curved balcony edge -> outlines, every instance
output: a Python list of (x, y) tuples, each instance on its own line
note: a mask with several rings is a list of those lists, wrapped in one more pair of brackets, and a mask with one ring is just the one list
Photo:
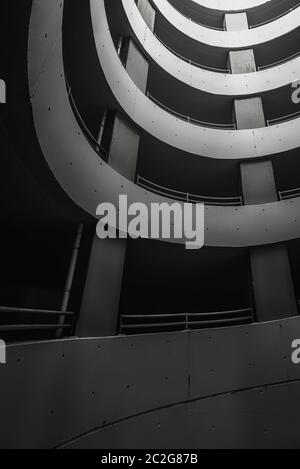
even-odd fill
[(227, 0), (227, 8), (224, 9), (224, 0), (192, 0), (194, 3), (207, 8), (210, 9), (228, 12), (233, 11), (239, 11), (246, 10), (260, 6), (264, 5), (272, 0), (269, 0)]
[[(102, 160), (85, 137), (72, 111), (65, 80), (62, 50), (62, 25), (63, 11), (60, 0), (53, 0), (50, 7), (48, 0), (34, 0), (30, 25), (28, 54), (30, 93), (35, 126), (41, 149), (51, 171), (63, 189), (76, 204), (94, 217), (99, 203), (103, 201), (114, 203), (117, 207), (119, 194), (127, 194), (129, 203), (142, 202), (149, 207), (152, 202), (174, 202), (170, 199), (159, 196), (144, 190), (120, 175)], [(226, 207), (216, 206), (206, 207), (206, 235), (205, 246), (230, 246), (241, 247), (276, 243), (300, 237), (300, 221), (298, 217), (300, 206), (300, 197), (262, 206), (236, 207)], [(91, 0), (91, 8), (101, 22), (101, 28), (96, 30), (97, 35), (107, 36), (109, 32), (102, 19), (106, 19), (103, 0)], [(107, 54), (111, 57), (111, 47), (106, 47)], [(40, 38), (45, 36), (47, 30), (47, 40), (41, 42)], [(116, 56), (119, 73), (120, 62)]]
[(141, 16), (134, 0), (122, 0), (122, 4), (128, 21), (133, 32), (139, 43), (149, 57), (162, 69), (167, 73), (178, 80), (194, 88), (214, 95), (237, 96), (242, 96), (262, 93), (276, 89), (292, 83), (296, 80), (299, 73), (300, 65), (300, 55), (297, 57), (292, 57), (292, 60), (277, 64), (270, 68), (265, 67), (264, 70), (259, 70), (255, 73), (243, 74), (233, 74), (208, 70), (192, 63), (187, 59), (180, 57), (161, 42), (159, 38), (153, 34), (146, 24)]
[(152, 0), (158, 12), (160, 12), (171, 25), (186, 36), (210, 46), (228, 49), (240, 49), (253, 47), (253, 46), (269, 42), (285, 35), (299, 27), (300, 19), (300, 6), (283, 16), (275, 20), (257, 27), (243, 31), (239, 31), (231, 32), (227, 31), (210, 29), (194, 22), (180, 13), (166, 0)]
[(300, 117), (277, 125), (254, 129), (242, 130), (221, 130), (204, 127), (190, 123), (171, 114), (155, 103), (139, 90), (126, 71), (117, 53), (110, 33), (104, 1), (96, 2), (92, 0), (91, 5), (92, 23), (97, 53), (102, 70), (113, 94), (127, 116), (138, 126), (157, 139), (175, 148), (194, 155), (218, 159), (233, 159), (238, 160), (263, 157), (281, 153), (300, 147)]

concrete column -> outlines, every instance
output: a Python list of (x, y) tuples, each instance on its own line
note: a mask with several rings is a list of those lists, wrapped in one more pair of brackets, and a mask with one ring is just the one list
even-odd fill
[(114, 335), (118, 332), (119, 320), (119, 305), (123, 274), (125, 256), (126, 252), (126, 239), (109, 239), (101, 240), (95, 235), (92, 248), (84, 293), (76, 333), (80, 337), (87, 337), (110, 336)]
[(147, 84), (148, 77), (149, 65), (147, 61), (142, 53), (133, 40), (129, 38), (127, 46), (126, 69), (129, 75), (139, 89), (144, 93), (146, 92)]
[[(109, 239), (101, 240), (95, 235), (93, 242), (83, 298), (79, 320), (76, 333), (80, 336), (105, 336), (117, 334), (119, 323), (119, 305), (127, 243), (127, 239)], [(121, 114), (116, 113), (114, 120), (108, 162), (114, 169), (127, 178), (134, 181), (135, 177), (139, 146), (139, 135), (136, 129)]]
[[(251, 73), (257, 70), (255, 58), (253, 49), (234, 50), (229, 52), (229, 68), (233, 74), (238, 74)], [(246, 13), (239, 13), (235, 14), (226, 14), (224, 24), (225, 28), (229, 31), (238, 31), (245, 30), (249, 29), (248, 21)]]
[(253, 49), (249, 49), (245, 50), (229, 51), (229, 67), (233, 75), (234, 74), (243, 74), (256, 72), (257, 68)]
[[(93, 242), (83, 298), (76, 334), (80, 336), (107, 336), (114, 335), (118, 332), (119, 322), (119, 305), (127, 243), (127, 239), (101, 240), (95, 235)], [(123, 176), (133, 181), (135, 179), (140, 137), (136, 128), (124, 117), (118, 113), (114, 114), (111, 128), (110, 119), (106, 119), (109, 129), (107, 133), (111, 137), (107, 163)]]
[(276, 245), (264, 246), (252, 248), (250, 254), (254, 294), (256, 307), (256, 314), (259, 322), (271, 321), (296, 316), (298, 311), (287, 248), (284, 244), (280, 245)]
[(247, 16), (246, 12), (240, 12), (242, 13), (225, 14), (224, 23), (224, 28), (228, 31), (240, 31), (249, 29), (248, 19)]
[[(259, 322), (275, 320), (295, 316), (298, 312), (287, 248), (284, 244), (279, 245), (270, 245), (250, 248), (250, 258), (257, 318)], [(245, 205), (255, 205), (269, 203), (277, 201), (278, 197), (272, 163), (271, 159), (257, 162), (245, 162), (241, 163), (241, 179), (244, 201)]]
[(129, 123), (127, 119), (120, 114), (116, 112), (113, 128), (112, 138), (110, 148), (108, 159), (108, 164), (123, 176), (132, 181), (135, 181), (137, 161), (138, 157), (140, 136), (137, 130), (133, 125)]
[(150, 3), (149, 0), (137, 0), (137, 5), (140, 11), (140, 12), (144, 19), (147, 25), (151, 30), (152, 31), (154, 31), (156, 12), (155, 10)]
[(234, 100), (234, 109), (237, 126), (238, 130), (247, 129), (252, 129), (266, 126), (262, 100), (259, 96), (254, 98), (244, 99), (238, 99)]
[(270, 203), (278, 200), (278, 196), (275, 181), (272, 162), (271, 160), (264, 160), (266, 161), (250, 162), (243, 162), (241, 165), (241, 178), (244, 202), (245, 205), (255, 205), (263, 203)]

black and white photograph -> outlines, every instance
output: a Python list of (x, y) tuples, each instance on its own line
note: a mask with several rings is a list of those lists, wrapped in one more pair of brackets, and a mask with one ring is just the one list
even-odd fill
[(300, 0), (17, 0), (0, 0), (0, 197), (1, 223), (0, 240), (0, 450), (83, 450), (84, 467), (119, 465), (203, 465), (203, 450), (235, 449), (300, 449)]

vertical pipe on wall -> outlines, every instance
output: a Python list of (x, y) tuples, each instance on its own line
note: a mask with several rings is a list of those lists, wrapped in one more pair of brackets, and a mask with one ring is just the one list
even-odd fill
[(107, 119), (107, 110), (104, 110), (101, 120), (98, 136), (97, 140), (99, 144), (100, 148), (101, 146), (102, 140), (106, 123)]
[[(76, 236), (72, 251), (68, 272), (66, 281), (64, 289), (63, 297), (60, 309), (62, 313), (66, 313), (68, 308), (69, 301), (77, 263), (79, 251), (81, 243), (83, 231), (83, 224), (79, 224), (77, 230)], [(63, 314), (59, 317), (58, 326), (63, 326), (65, 321), (65, 315)], [(57, 338), (60, 338), (63, 334), (63, 328), (58, 328), (56, 335)]]

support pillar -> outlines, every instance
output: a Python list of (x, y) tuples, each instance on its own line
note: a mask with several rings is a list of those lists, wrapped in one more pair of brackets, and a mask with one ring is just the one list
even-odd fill
[[(250, 256), (257, 320), (261, 322), (275, 320), (295, 316), (298, 311), (287, 248), (285, 244), (254, 247), (250, 249)], [(255, 161), (248, 161), (240, 164), (242, 189), (245, 205), (256, 205), (274, 202), (278, 200), (278, 194), (271, 160)], [(239, 100), (235, 100), (234, 105), (238, 130), (266, 126), (261, 97)], [(241, 60), (240, 67), (245, 66)]]
[[(253, 49), (244, 49), (240, 50), (234, 50), (229, 52), (229, 68), (233, 74), (240, 74), (251, 73), (256, 72), (257, 68)], [(226, 31), (240, 31), (249, 29), (248, 21), (246, 13), (238, 13), (236, 14), (226, 14), (224, 24)]]
[(156, 12), (149, 1), (150, 0), (137, 0), (137, 5), (139, 10), (147, 25), (151, 30), (152, 32), (154, 31), (155, 21)]
[(224, 21), (224, 27), (226, 31), (230, 31), (232, 32), (236, 31), (240, 31), (249, 29), (248, 20), (246, 12), (242, 12), (240, 13), (231, 13), (225, 14)]
[(101, 240), (95, 235), (91, 252), (89, 265), (79, 319), (76, 330), (76, 334), (81, 337), (113, 336), (117, 334), (119, 322), (119, 305), (123, 274), (125, 256), (126, 252), (126, 239), (109, 239)]
[[(95, 235), (93, 242), (83, 298), (79, 320), (77, 326), (77, 335), (94, 337), (99, 336), (109, 336), (117, 334), (119, 327), (119, 306), (127, 244), (127, 239), (109, 239), (101, 240)], [(105, 113), (101, 123), (99, 135), (99, 144), (103, 143), (108, 152), (107, 163), (121, 175), (132, 181), (136, 179), (136, 171), (139, 149), (140, 136), (138, 130), (120, 112), (112, 113)], [(148, 64), (144, 57), (131, 38), (122, 42), (118, 47), (127, 70), (132, 79), (142, 91), (146, 91), (148, 72)]]

